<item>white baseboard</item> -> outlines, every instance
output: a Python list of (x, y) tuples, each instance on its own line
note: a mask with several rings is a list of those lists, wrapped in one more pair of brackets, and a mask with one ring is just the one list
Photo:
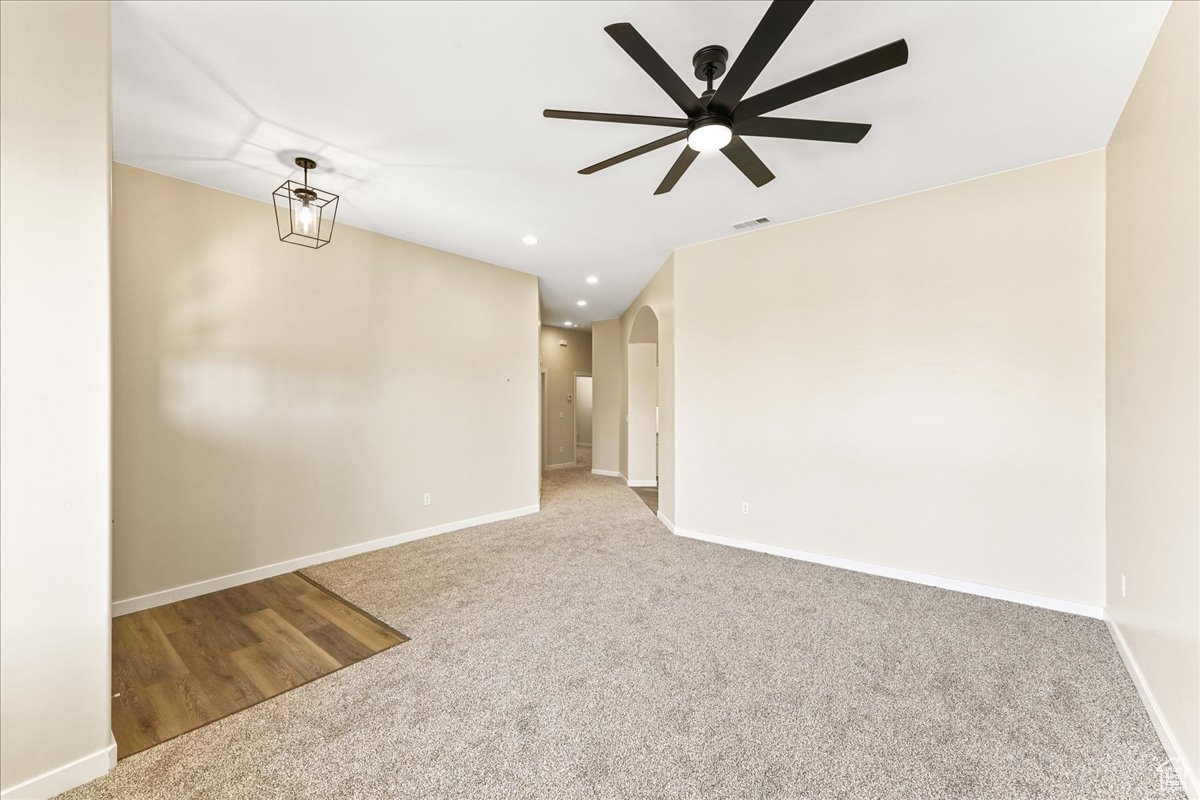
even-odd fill
[(0, 794), (0, 800), (47, 800), (71, 789), (82, 785), (105, 775), (117, 764), (117, 744), (110, 732), (110, 740), (108, 745), (102, 749), (4, 790)]
[(1183, 773), (1180, 777), (1187, 795), (1192, 800), (1200, 800), (1200, 784), (1192, 766), (1188, 765), (1183, 756), (1183, 751), (1165, 718), (1136, 660), (1123, 637), (1115, 621), (1106, 613), (1104, 619), (1112, 638), (1168, 757), (1177, 765), (1183, 765)]
[(577, 462), (563, 462), (561, 463), (547, 465), (543, 468), (547, 471), (569, 468), (578, 466)]
[(674, 534), (703, 541), (890, 578), (1033, 606), (1099, 619), (1103, 619), (1103, 608), (1079, 602), (998, 587), (848, 559), (803, 551), (675, 527)]
[(116, 601), (112, 605), (112, 616), (119, 616), (294, 571), (310, 566), (466, 528), (514, 518), (538, 512), (541, 505), (533, 505), (438, 525), (304, 556), (161, 591)]
[(660, 509), (656, 515), (657, 517), (671, 533), (675, 533), (675, 526), (672, 520), (670, 520)]
[(622, 477), (620, 473), (614, 470), (610, 470), (592, 469), (590, 473), (597, 475), (611, 477)]
[(638, 488), (649, 487), (657, 487), (657, 480), (641, 480), (627, 479), (627, 486)]

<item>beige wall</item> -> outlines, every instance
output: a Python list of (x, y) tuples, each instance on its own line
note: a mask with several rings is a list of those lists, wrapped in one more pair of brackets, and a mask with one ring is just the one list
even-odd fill
[(317, 252), (278, 242), (269, 205), (116, 164), (114, 171), (114, 319), (115, 463), (114, 596), (123, 599), (407, 532), (537, 506), (538, 301), (535, 277), (339, 224), (331, 244)]
[(593, 402), (592, 393), (593, 381), (591, 377), (578, 377), (575, 382), (576, 402), (576, 442), (581, 445), (590, 445), (592, 436), (592, 408)]
[(593, 471), (616, 476), (620, 471), (621, 395), (623, 389), (621, 328), (619, 319), (594, 322), (592, 326), (593, 354)]
[(627, 463), (624, 472), (630, 484), (638, 486), (657, 486), (657, 419), (658, 409), (657, 386), (658, 375), (657, 358), (657, 343), (630, 342), (627, 351)]
[(8, 790), (83, 758), (83, 763), (5, 796), (45, 797), (107, 771), (109, 755), (110, 362), (109, 309), (109, 10), (107, 2), (0, 2), (0, 441), (0, 615), (0, 789)]
[(1100, 606), (1104, 600), (1104, 154), (1090, 153), (676, 251), (677, 525), (681, 528)]
[(642, 308), (647, 307), (653, 311), (658, 323), (657, 337), (659, 430), (658, 459), (659, 513), (670, 520), (674, 518), (675, 498), (675, 256), (671, 255), (620, 318), (620, 338), (619, 355), (622, 361), (619, 395), (618, 434), (619, 466), (620, 473), (629, 476), (628, 449), (628, 405), (629, 343), (633, 334), (636, 319)]
[[(542, 325), (540, 336), (540, 355), (542, 367), (547, 371), (547, 385), (546, 466), (572, 464), (576, 461), (574, 423), (575, 406), (574, 397), (574, 374), (578, 372), (590, 374), (592, 367), (592, 337), (589, 332)], [(568, 346), (561, 346), (560, 341), (566, 341)]]
[[(1196, 3), (1175, 2), (1108, 146), (1108, 314), (1107, 318), (1108, 456), (1108, 611), (1164, 717), (1177, 752), (1186, 758), (1193, 775), (1200, 774), (1200, 449), (1200, 133), (1200, 11)], [(1126, 579), (1126, 595), (1121, 593), (1121, 575)]]

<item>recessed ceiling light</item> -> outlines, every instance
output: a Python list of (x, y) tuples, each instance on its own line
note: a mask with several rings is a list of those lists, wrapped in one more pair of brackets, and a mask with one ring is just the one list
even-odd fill
[(577, 301), (577, 306), (583, 307), (587, 305), (587, 301), (582, 299)]
[(586, 282), (590, 284), (598, 284), (598, 277), (594, 276), (590, 276), (586, 278)]
[(536, 245), (538, 242), (538, 238), (534, 235), (528, 234), (522, 237), (522, 242), (526, 245)]
[(571, 321), (568, 321), (564, 322), (564, 325), (568, 327), (572, 327), (574, 323), (571, 322)]

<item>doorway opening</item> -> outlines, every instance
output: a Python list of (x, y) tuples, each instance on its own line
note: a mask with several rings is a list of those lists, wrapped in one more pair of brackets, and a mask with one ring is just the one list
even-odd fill
[(591, 454), (592, 446), (593, 380), (590, 373), (575, 372), (574, 377), (574, 428), (575, 464), (590, 469), (592, 462)]
[[(543, 325), (539, 333), (540, 405), (540, 465), (542, 472), (591, 466), (592, 422), (592, 344), (590, 331), (570, 330)], [(582, 418), (578, 407), (584, 405)]]
[(658, 318), (649, 306), (639, 309), (632, 326), (628, 343), (627, 419), (626, 428), (627, 484), (643, 497), (652, 510), (657, 511), (658, 495), (659, 432), (658, 427)]

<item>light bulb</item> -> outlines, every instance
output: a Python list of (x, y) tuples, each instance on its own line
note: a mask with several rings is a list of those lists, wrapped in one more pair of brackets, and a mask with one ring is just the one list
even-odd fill
[(689, 147), (698, 152), (709, 152), (719, 150), (730, 143), (732, 136), (732, 131), (729, 123), (722, 119), (714, 117), (708, 117), (700, 120), (694, 124), (688, 134), (687, 141)]
[(296, 212), (296, 223), (300, 233), (311, 235), (313, 231), (314, 217), (313, 211), (308, 202), (304, 202)]

